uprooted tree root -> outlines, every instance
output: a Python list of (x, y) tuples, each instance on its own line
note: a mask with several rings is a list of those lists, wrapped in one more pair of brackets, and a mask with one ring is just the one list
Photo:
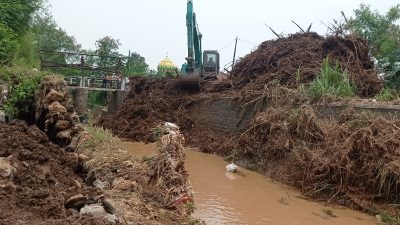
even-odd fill
[(238, 158), (249, 157), (254, 159), (258, 162), (260, 167), (265, 169), (280, 162), (284, 162), (283, 170), (275, 169), (275, 177), (284, 177), (286, 181), (301, 187), (304, 195), (316, 199), (344, 205), (358, 209), (374, 212), (380, 203), (398, 204), (398, 191), (400, 187), (400, 156), (397, 149), (400, 145), (400, 129), (397, 125), (400, 121), (389, 121), (380, 117), (374, 118), (348, 111), (343, 113), (343, 117), (338, 122), (321, 120), (316, 117), (311, 108), (305, 106), (299, 109), (293, 110), (271, 108), (267, 112), (259, 114), (253, 121), (253, 126), (242, 135), (236, 150)]

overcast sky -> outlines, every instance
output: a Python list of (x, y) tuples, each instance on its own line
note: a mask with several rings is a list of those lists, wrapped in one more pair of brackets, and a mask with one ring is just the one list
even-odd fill
[[(123, 44), (120, 48), (121, 53), (127, 55), (129, 50), (136, 52), (144, 56), (151, 68), (155, 69), (160, 60), (164, 58), (167, 54), (179, 68), (184, 61), (187, 54), (186, 35), (186, 0), (49, 0), (51, 11), (57, 23), (70, 35), (74, 36), (85, 49), (95, 49), (95, 40), (108, 35), (118, 39)], [(222, 67), (232, 60), (234, 48), (233, 41), (235, 37), (239, 37), (237, 56), (244, 56), (262, 42), (275, 37), (264, 24), (265, 23), (272, 27), (275, 31), (286, 34), (297, 32), (298, 28), (291, 23), (292, 19), (305, 29), (313, 22), (312, 30), (322, 34), (326, 33), (327, 29), (321, 21), (327, 23), (335, 19), (341, 19), (340, 11), (344, 11), (347, 16), (353, 15), (353, 9), (358, 8), (360, 4), (364, 3), (381, 12), (385, 12), (392, 6), (398, 4), (399, 0), (272, 0), (194, 0), (194, 9), (197, 15), (198, 24), (203, 37), (203, 50), (220, 50)]]

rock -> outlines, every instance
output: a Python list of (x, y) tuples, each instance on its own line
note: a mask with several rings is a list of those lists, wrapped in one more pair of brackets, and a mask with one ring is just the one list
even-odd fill
[(67, 208), (73, 208), (77, 209), (81, 208), (85, 205), (87, 201), (87, 197), (82, 195), (83, 194), (77, 194), (72, 196), (66, 201), (65, 206)]
[(74, 113), (70, 115), (70, 119), (73, 123), (78, 124), (80, 123), (79, 116), (75, 111)]
[(79, 135), (74, 135), (76, 136), (72, 137), (70, 144), (64, 149), (68, 152), (75, 152), (78, 146), (79, 140)]
[(77, 133), (79, 133), (85, 130), (83, 125), (79, 123), (74, 126), (74, 131)]
[(6, 178), (11, 180), (13, 177), (16, 171), (16, 168), (12, 166), (12, 165), (8, 159), (6, 158), (0, 158), (0, 178)]
[(78, 154), (76, 153), (66, 153), (64, 158), (67, 163), (67, 165), (71, 167), (72, 168), (77, 168), (79, 166), (78, 159)]
[(81, 208), (80, 213), (80, 214), (84, 214), (89, 215), (96, 217), (105, 217), (107, 214), (106, 210), (103, 207), (100, 203), (95, 204), (87, 205), (85, 207)]
[(1, 110), (0, 110), (0, 122), (4, 123), (5, 121), (6, 123), (6, 119), (5, 112)]
[(51, 89), (51, 91), (47, 94), (45, 98), (45, 102), (48, 104), (52, 102), (57, 101), (59, 102), (64, 100), (64, 94), (61, 93), (53, 89)]
[(90, 157), (87, 156), (83, 154), (78, 154), (78, 163), (79, 165), (83, 165), (83, 163), (90, 160)]
[(105, 217), (108, 221), (115, 224), (121, 221), (119, 219), (116, 215), (112, 214), (107, 214)]
[(59, 130), (65, 130), (71, 128), (72, 124), (70, 121), (64, 120), (58, 120), (56, 124), (56, 128)]
[(64, 131), (60, 131), (59, 134), (58, 132), (56, 137), (62, 140), (67, 140), (71, 139), (71, 130), (62, 130)]
[(67, 112), (66, 108), (57, 101), (53, 102), (48, 106), (49, 111), (53, 113), (65, 113)]

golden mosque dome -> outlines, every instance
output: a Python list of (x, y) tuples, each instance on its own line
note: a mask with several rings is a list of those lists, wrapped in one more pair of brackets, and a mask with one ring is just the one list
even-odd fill
[(168, 58), (168, 56), (160, 62), (157, 67), (158, 72), (164, 75), (168, 73), (175, 73), (176, 69), (176, 67), (174, 63)]

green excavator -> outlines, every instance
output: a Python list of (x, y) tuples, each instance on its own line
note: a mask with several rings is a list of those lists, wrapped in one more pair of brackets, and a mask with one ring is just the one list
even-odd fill
[(196, 15), (193, 9), (193, 0), (187, 0), (187, 13), (186, 17), (187, 35), (187, 39), (188, 55), (186, 58), (187, 62), (183, 64), (181, 70), (179, 74), (179, 83), (181, 87), (186, 88), (196, 89), (200, 88), (201, 81), (211, 79), (216, 79), (220, 69), (220, 57), (218, 51), (214, 50), (206, 50), (202, 53), (202, 34), (200, 33), (198, 25), (196, 19)]

